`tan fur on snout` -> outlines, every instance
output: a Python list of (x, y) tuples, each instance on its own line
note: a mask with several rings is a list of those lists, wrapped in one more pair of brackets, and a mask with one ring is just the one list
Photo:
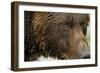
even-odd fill
[(82, 58), (90, 55), (90, 50), (89, 45), (86, 40), (86, 38), (79, 40), (77, 44), (76, 44), (79, 52), (80, 58)]
[[(71, 36), (70, 35), (69, 42), (66, 43), (67, 45), (66, 47), (69, 47), (65, 49), (68, 49), (68, 52), (67, 52), (63, 54), (63, 57), (66, 57), (67, 59), (70, 59), (70, 58), (83, 58), (84, 56), (87, 56), (87, 55), (91, 54), (89, 53), (89, 46), (86, 39), (83, 34), (80, 25), (77, 25), (73, 27), (70, 34), (71, 34)], [(62, 42), (61, 45), (63, 44), (65, 45), (65, 43)], [(68, 44), (69, 43), (69, 44)], [(68, 48), (69, 48), (69, 49)]]

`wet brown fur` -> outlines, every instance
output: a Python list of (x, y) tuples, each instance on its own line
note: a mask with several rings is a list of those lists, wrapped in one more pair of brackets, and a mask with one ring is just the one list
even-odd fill
[[(89, 15), (87, 14), (83, 14), (67, 13), (62, 13), (46, 12), (33, 12), (29, 14), (28, 14), (32, 18), (28, 18), (30, 17), (28, 16), (25, 17), (26, 22), (25, 20), (26, 25), (25, 23), (25, 29), (26, 27), (25, 31), (30, 37), (29, 38), (26, 34), (25, 39), (26, 41), (28, 37), (31, 41), (30, 43), (29, 40), (28, 41), (28, 42), (25, 42), (27, 46), (28, 43), (29, 43), (28, 48), (25, 46), (25, 61), (37, 60), (37, 58), (41, 56), (41, 55), (45, 57), (49, 57), (48, 56), (60, 59), (76, 59), (83, 58), (82, 54), (80, 53), (84, 51), (78, 51), (85, 48), (88, 48), (87, 42), (83, 40), (85, 38), (88, 22), (89, 24)], [(27, 28), (29, 25), (31, 26), (27, 29)], [(30, 31), (31, 33), (31, 37), (29, 33)], [(32, 47), (29, 47), (30, 45), (31, 44)], [(26, 28), (27, 30), (28, 32), (26, 32)], [(31, 29), (31, 30), (28, 29), (32, 28)], [(30, 53), (29, 51), (30, 49)]]

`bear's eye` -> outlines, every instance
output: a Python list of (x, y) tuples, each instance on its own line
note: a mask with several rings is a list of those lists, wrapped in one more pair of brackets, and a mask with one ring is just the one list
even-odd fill
[(80, 26), (83, 27), (87, 24), (83, 21), (81, 23), (80, 21)]
[(84, 35), (84, 37), (87, 33), (87, 27), (84, 27), (82, 30), (82, 31)]
[(80, 24), (80, 26), (84, 35), (84, 37), (87, 33), (87, 27), (89, 24), (85, 21), (81, 21)]

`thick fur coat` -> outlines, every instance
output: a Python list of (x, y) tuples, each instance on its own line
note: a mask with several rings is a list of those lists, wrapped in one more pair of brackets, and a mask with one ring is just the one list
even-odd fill
[(41, 56), (48, 57), (48, 56), (59, 59), (75, 59), (88, 58), (90, 57), (89, 48), (89, 44), (87, 43), (87, 39), (85, 37), (87, 33), (87, 27), (89, 24), (89, 16), (88, 14), (84, 14), (68, 13), (63, 13), (45, 12), (30, 12), (26, 11), (25, 14), (25, 61), (31, 61), (36, 60)]

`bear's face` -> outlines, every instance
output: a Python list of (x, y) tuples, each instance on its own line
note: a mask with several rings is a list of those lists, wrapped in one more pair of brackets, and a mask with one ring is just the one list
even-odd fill
[(37, 42), (35, 43), (38, 47), (38, 49), (43, 49), (43, 53), (41, 53), (45, 56), (49, 56), (56, 57), (60, 59), (70, 59), (74, 58), (72, 59), (83, 58), (85, 56), (89, 55), (89, 48), (87, 42), (85, 38), (87, 26), (89, 21), (89, 15), (87, 14), (82, 14), (66, 13), (62, 13), (46, 12), (37, 12), (33, 13), (33, 19), (32, 23), (34, 31), (34, 37), (35, 35), (34, 40)]

